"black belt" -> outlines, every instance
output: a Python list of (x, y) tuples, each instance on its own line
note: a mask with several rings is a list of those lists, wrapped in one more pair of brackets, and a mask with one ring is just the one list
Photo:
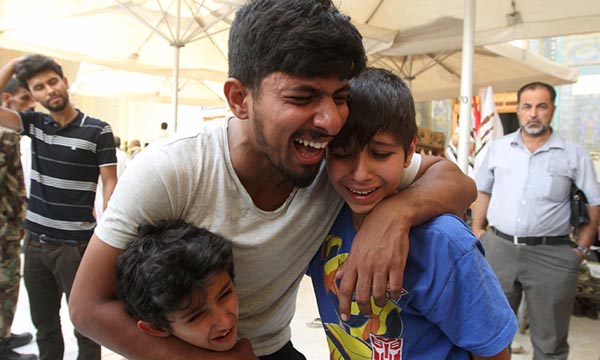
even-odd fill
[(520, 237), (506, 234), (493, 227), (490, 229), (499, 237), (512, 242), (517, 245), (526, 245), (530, 246), (543, 245), (572, 245), (573, 243), (570, 238), (569, 235), (555, 236), (529, 237)]
[(39, 234), (28, 230), (29, 235), (29, 239), (30, 239), (41, 244), (54, 245), (66, 245), (75, 246), (86, 243), (86, 241), (70, 240), (60, 239), (54, 238), (44, 234)]

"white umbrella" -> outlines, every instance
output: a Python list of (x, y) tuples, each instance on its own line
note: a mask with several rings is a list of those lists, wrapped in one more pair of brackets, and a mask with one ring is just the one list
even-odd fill
[[(227, 32), (235, 11), (243, 0), (153, 0), (18, 0), (0, 0), (0, 46), (27, 52), (38, 52), (75, 61), (86, 61), (127, 70), (172, 76), (175, 83), (180, 76), (202, 80), (224, 81), (227, 73)], [(465, 12), (465, 0), (338, 0), (339, 8), (349, 15), (365, 37), (365, 45), (371, 55), (377, 53), (386, 56), (399, 56), (460, 49), (463, 36), (463, 22)], [(562, 0), (487, 0), (479, 2), (476, 14), (477, 26), (469, 37), (475, 40), (470, 44), (481, 45), (518, 39), (600, 31), (600, 0), (576, 0), (569, 2)], [(466, 26), (473, 23), (475, 15), (467, 17)], [(177, 93), (173, 91), (173, 104), (177, 104)], [(474, 0), (466, 1), (474, 9)], [(170, 44), (174, 50), (167, 50)], [(465, 67), (471, 63), (465, 60)]]
[(402, 56), (462, 49), (463, 53), (460, 99), (461, 99), (461, 130), (459, 146), (459, 165), (463, 171), (467, 171), (468, 122), (471, 106), (472, 84), (472, 69), (474, 58), (474, 47), (519, 39), (536, 38), (594, 32), (600, 31), (600, 0), (575, 0), (570, 2), (562, 0), (494, 0), (479, 1), (476, 8), (476, 0), (346, 0), (341, 3), (342, 10), (349, 14), (365, 36), (371, 56), (376, 53), (380, 56)]
[[(475, 47), (472, 71), (472, 93), (477, 94), (481, 88), (491, 85), (495, 92), (514, 92), (525, 83), (533, 81), (543, 81), (553, 85), (569, 84), (577, 81), (577, 71), (572, 68), (558, 64), (529, 51), (507, 43)], [(413, 96), (416, 101), (456, 98), (460, 96), (460, 80), (462, 76), (462, 58), (463, 54), (461, 50), (441, 51), (443, 52), (400, 56), (383, 56), (376, 54), (370, 57), (370, 65), (377, 67), (382, 67), (392, 71), (399, 75), (409, 83)]]
[(22, 51), (40, 53), (75, 61), (87, 61), (120, 69), (171, 77), (173, 83), (171, 96), (174, 107), (173, 120), (176, 125), (179, 82), (180, 77), (191, 79), (223, 82), (227, 75), (227, 50), (228, 30), (235, 11), (240, 3), (230, 1), (152, 0), (22, 0), (18, 1), (0, 0), (0, 46)]
[[(465, 17), (465, 0), (340, 0), (340, 9), (350, 16), (370, 45), (370, 48), (389, 56), (402, 56), (412, 54), (434, 53), (462, 48), (463, 30), (463, 21)], [(483, 0), (476, 3), (477, 7), (474, 11), (474, 45), (479, 46), (521, 39), (536, 38), (595, 32), (600, 32), (600, 0)]]
[[(112, 98), (117, 97), (132, 100), (168, 103), (172, 102), (173, 89), (176, 83), (171, 76), (155, 75), (115, 69), (89, 63), (81, 62), (77, 75), (70, 87), (71, 94), (76, 95), (106, 97)], [(188, 78), (180, 78), (177, 82), (179, 88), (178, 93), (178, 104), (203, 106), (208, 107), (225, 107), (226, 103), (222, 89), (222, 83), (208, 80), (200, 80)]]

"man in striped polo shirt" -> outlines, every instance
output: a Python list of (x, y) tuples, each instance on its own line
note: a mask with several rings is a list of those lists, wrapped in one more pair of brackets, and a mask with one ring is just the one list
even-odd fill
[[(114, 138), (110, 127), (107, 123), (90, 117), (76, 109), (69, 101), (68, 84), (60, 66), (50, 58), (38, 54), (11, 60), (0, 69), (0, 89), (15, 74), (20, 83), (30, 90), (35, 100), (48, 110), (49, 114), (37, 112), (16, 112), (0, 108), (0, 125), (16, 130), (32, 139), (32, 163), (30, 197), (25, 223), (26, 233), (24, 278), (30, 301), (31, 318), (37, 330), (37, 341), (41, 359), (63, 359), (64, 349), (59, 313), (63, 291), (69, 297), (73, 281), (84, 251), (96, 225), (93, 213), (96, 186), (99, 176), (102, 180), (105, 206), (116, 184), (116, 160)], [(101, 347), (75, 331), (79, 347), (79, 359), (100, 359)]]

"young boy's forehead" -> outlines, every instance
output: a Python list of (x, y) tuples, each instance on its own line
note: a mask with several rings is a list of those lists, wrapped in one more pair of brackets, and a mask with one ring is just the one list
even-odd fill
[(190, 316), (196, 312), (204, 306), (206, 302), (206, 292), (203, 288), (199, 288), (192, 291), (186, 295), (181, 298), (178, 309), (169, 314), (170, 320), (184, 319)]

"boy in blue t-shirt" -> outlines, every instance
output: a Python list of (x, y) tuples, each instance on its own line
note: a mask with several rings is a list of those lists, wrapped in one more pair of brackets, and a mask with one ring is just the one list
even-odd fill
[(410, 247), (405, 272), (402, 295), (397, 299), (389, 299), (383, 307), (378, 307), (371, 298), (373, 316), (363, 316), (353, 301), (351, 318), (344, 322), (339, 315), (337, 295), (339, 283), (335, 274), (348, 255), (353, 240), (365, 217), (380, 201), (397, 191), (404, 168), (409, 165), (416, 146), (416, 126), (414, 105), (410, 91), (402, 80), (387, 70), (369, 68), (350, 82), (349, 106), (350, 116), (340, 134), (329, 144), (326, 161), (330, 181), (346, 202), (321, 249), (312, 260), (308, 272), (312, 280), (332, 359), (472, 359), (510, 359), (508, 347), (517, 330), (517, 322), (497, 279), (486, 260), (480, 243), (463, 221), (452, 215), (439, 216), (410, 230)]

